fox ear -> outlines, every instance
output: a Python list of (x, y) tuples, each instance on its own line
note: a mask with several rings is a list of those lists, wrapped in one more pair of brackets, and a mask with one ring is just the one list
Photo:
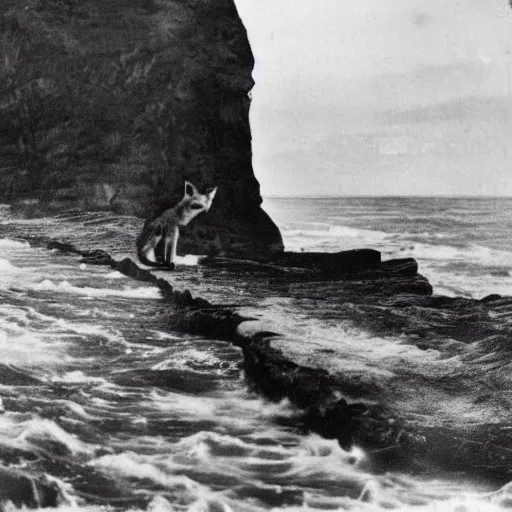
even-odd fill
[(198, 193), (196, 188), (195, 187), (191, 182), (187, 181), (185, 181), (185, 196), (187, 196), (191, 197), (196, 194)]
[(210, 211), (208, 210), (210, 209), (217, 190), (217, 187), (208, 190), (205, 195), (206, 195), (207, 204), (206, 205), (206, 211)]
[(216, 187), (211, 190), (207, 192), (207, 195), (209, 202), (213, 201), (214, 198), (217, 190), (217, 187)]

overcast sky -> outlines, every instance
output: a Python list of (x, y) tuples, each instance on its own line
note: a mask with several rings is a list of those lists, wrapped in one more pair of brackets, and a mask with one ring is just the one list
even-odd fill
[(254, 167), (263, 195), (476, 195), (512, 195), (512, 11), (505, 0), (235, 0), (241, 17), (247, 29), (256, 61), (251, 120), (253, 136)]

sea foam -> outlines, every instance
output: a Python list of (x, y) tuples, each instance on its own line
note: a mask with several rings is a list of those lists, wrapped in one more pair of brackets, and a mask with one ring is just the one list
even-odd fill
[(42, 291), (53, 291), (70, 293), (94, 297), (103, 297), (112, 296), (149, 299), (157, 299), (161, 298), (158, 288), (152, 287), (142, 287), (119, 289), (85, 287), (74, 286), (67, 280), (56, 282), (49, 279), (44, 280), (31, 286), (32, 289)]

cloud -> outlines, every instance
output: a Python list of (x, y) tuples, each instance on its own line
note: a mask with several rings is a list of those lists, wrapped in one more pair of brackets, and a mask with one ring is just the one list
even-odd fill
[[(417, 191), (420, 186), (431, 192), (446, 187), (446, 193), (496, 190), (512, 194), (512, 180), (504, 177), (510, 170), (512, 147), (503, 134), (510, 133), (512, 114), (510, 104), (512, 41), (512, 13), (506, 0), (342, 0), (323, 0), (322, 7), (308, 0), (235, 0), (247, 28), (257, 63), (251, 120), (253, 132), (255, 169), (264, 193), (299, 193), (322, 185), (324, 193), (369, 193), (373, 190), (385, 193)], [(481, 170), (486, 169), (488, 184), (482, 184)], [(428, 185), (442, 175), (443, 185)], [(324, 176), (324, 180), (309, 180), (314, 173)], [(415, 179), (405, 180), (405, 173)]]

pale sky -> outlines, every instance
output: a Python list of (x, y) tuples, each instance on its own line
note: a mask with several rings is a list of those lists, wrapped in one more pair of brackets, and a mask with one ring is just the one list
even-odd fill
[(251, 118), (254, 168), (263, 195), (512, 195), (512, 10), (505, 0), (235, 0), (241, 17), (247, 29), (256, 60)]

